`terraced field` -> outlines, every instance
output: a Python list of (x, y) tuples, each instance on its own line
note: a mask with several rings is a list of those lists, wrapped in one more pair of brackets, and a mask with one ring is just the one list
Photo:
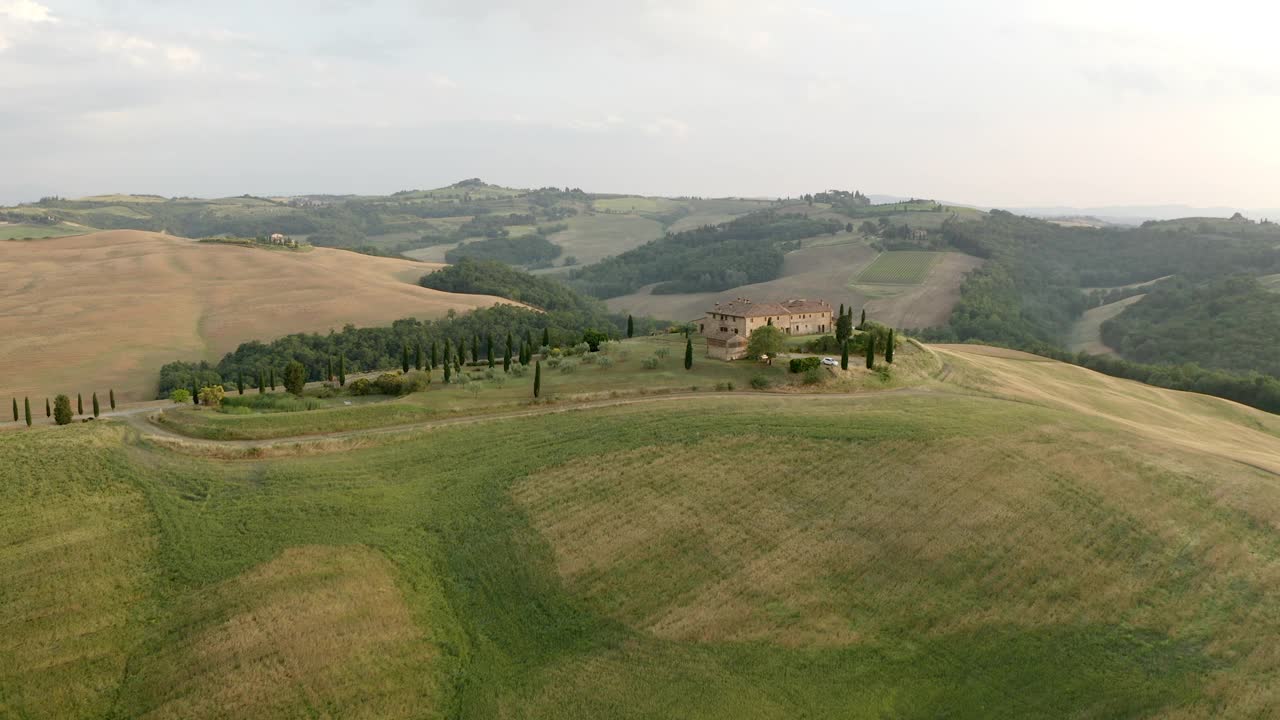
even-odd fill
[(924, 281), (943, 254), (932, 252), (906, 251), (892, 251), (882, 253), (868, 266), (857, 275), (855, 284), (863, 284), (917, 285)]

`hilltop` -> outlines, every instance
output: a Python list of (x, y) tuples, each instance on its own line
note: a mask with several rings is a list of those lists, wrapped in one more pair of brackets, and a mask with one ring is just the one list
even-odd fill
[(417, 286), (420, 276), (437, 266), (402, 259), (382, 258), (320, 247), (304, 253), (203, 243), (151, 232), (113, 231), (54, 239), (3, 242), (0, 272), (15, 291), (0, 298), (0, 372), (7, 394), (37, 397), (112, 389), (125, 400), (154, 398), (156, 370), (176, 357), (215, 360), (248, 339), (268, 340), (288, 333), (339, 329), (348, 324), (373, 325), (411, 316), (432, 318), (509, 301), (491, 296), (448, 293)]
[[(800, 392), (714, 392), (708, 381), (760, 370), (699, 360), (691, 374), (672, 356), (650, 371), (640, 364), (661, 337), (609, 345), (609, 358), (543, 377), (557, 400), (499, 411), (488, 405), (528, 396), (531, 376), (443, 385), (397, 400), (311, 411), (221, 416), (222, 432), (277, 439), (254, 443), (170, 439), (140, 418), (0, 434), (0, 457), (17, 481), (0, 484), (0, 601), (11, 628), (0, 641), (0, 714), (36, 717), (295, 717), (304, 705), (334, 716), (421, 717), (886, 717), (1028, 718), (1257, 717), (1279, 703), (1271, 639), (1278, 633), (1280, 420), (1216, 398), (1144, 386), (1023, 353), (972, 346), (905, 347), (888, 386), (859, 368), (856, 383)], [(693, 382), (703, 388), (664, 396), (624, 393)], [(184, 412), (197, 425), (214, 411)]]

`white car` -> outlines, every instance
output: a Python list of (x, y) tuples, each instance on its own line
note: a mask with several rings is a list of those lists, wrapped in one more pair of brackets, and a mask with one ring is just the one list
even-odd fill
[(838, 366), (838, 360), (834, 358), (830, 357), (826, 357), (821, 360), (822, 365), (829, 366)]

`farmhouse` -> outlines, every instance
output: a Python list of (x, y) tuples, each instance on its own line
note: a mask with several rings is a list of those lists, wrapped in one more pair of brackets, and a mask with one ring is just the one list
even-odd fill
[(772, 324), (788, 335), (821, 334), (831, 332), (834, 326), (834, 317), (831, 305), (821, 300), (792, 299), (779, 303), (769, 302), (755, 303), (743, 297), (729, 302), (716, 304), (700, 322), (699, 332), (706, 337), (709, 357), (725, 360), (735, 360), (747, 356), (747, 339), (756, 328)]

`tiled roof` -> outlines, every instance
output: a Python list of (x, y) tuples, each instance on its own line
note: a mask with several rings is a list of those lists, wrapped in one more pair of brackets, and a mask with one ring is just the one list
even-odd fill
[(804, 313), (818, 313), (831, 312), (831, 306), (824, 301), (818, 300), (792, 299), (782, 303), (766, 302), (755, 303), (745, 298), (738, 298), (729, 302), (716, 304), (710, 312), (716, 314), (720, 314), (737, 317), (783, 316)]
[(746, 344), (747, 340), (743, 335), (727, 331), (713, 331), (704, 336), (710, 341), (720, 341), (729, 344)]
[(821, 300), (792, 299), (783, 302), (782, 305), (792, 313), (817, 313), (830, 312), (832, 309), (830, 304)]

